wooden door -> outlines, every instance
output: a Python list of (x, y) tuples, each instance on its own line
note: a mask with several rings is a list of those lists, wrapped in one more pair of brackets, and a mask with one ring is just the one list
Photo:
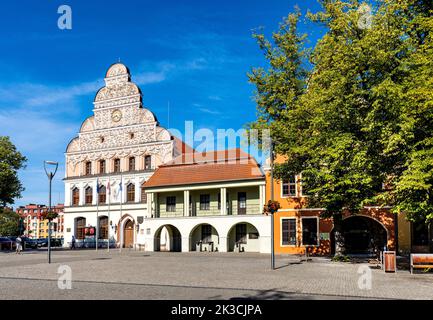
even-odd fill
[(129, 248), (133, 246), (134, 238), (134, 222), (130, 220), (125, 224), (124, 233), (124, 248)]

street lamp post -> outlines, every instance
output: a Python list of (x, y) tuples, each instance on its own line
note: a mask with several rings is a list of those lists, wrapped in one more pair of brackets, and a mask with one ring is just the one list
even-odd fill
[[(44, 161), (44, 169), (49, 181), (49, 203), (48, 214), (51, 214), (51, 202), (52, 184), (52, 180), (54, 177), (57, 171), (58, 167), (58, 162), (50, 161)], [(51, 219), (52, 218), (48, 217), (48, 262), (50, 265), (51, 261)], [(48, 170), (48, 166), (53, 166), (51, 167), (55, 169), (52, 171)]]
[[(271, 139), (270, 146), (270, 171), (271, 197), (271, 201), (274, 202), (274, 177), (273, 173), (274, 169), (274, 144), (272, 140)], [(271, 264), (271, 269), (275, 271), (275, 261), (274, 240), (274, 212), (271, 212)]]

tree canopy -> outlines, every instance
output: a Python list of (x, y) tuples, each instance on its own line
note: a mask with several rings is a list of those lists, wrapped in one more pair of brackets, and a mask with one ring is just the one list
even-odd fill
[(249, 128), (270, 129), (276, 152), (288, 160), (275, 166), (275, 177), (282, 179), (302, 172), (302, 182), (309, 191), (309, 206), (325, 208), (324, 216), (337, 218), (345, 209), (355, 213), (368, 204), (391, 205), (395, 211), (405, 211), (411, 220), (433, 220), (433, 2), (429, 0), (386, 0), (363, 3), (355, 0), (319, 0), (322, 10), (307, 14), (308, 23), (323, 25), (327, 31), (310, 52), (305, 46), (308, 35), (298, 34), (301, 13), (297, 9), (287, 17), (269, 41), (263, 34), (253, 34), (268, 63), (268, 69), (254, 67), (249, 74), (249, 81), (256, 86), (257, 120)]
[(24, 189), (18, 177), (18, 170), (24, 167), (25, 163), (27, 160), (16, 148), (12, 143), (9, 138), (0, 136), (0, 207), (4, 207), (9, 204), (13, 204), (15, 198), (21, 197), (21, 193)]
[(0, 235), (3, 236), (18, 236), (21, 230), (20, 229), (20, 219), (19, 215), (11, 210), (5, 209), (0, 208)]

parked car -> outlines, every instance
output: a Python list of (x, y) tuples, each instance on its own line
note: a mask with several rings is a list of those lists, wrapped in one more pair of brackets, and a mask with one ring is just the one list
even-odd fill
[(48, 239), (44, 238), (41, 238), (36, 240), (37, 242), (37, 246), (40, 247), (46, 247), (48, 244)]
[(11, 249), (15, 250), (16, 248), (16, 238), (18, 237), (14, 236), (9, 236), (6, 238), (9, 238), (11, 242), (11, 247), (12, 247)]
[(39, 248), (38, 247), (38, 244), (36, 239), (32, 239), (27, 237), (22, 237), (23, 242), (24, 246), (23, 245), (24, 250), (28, 248), (35, 249)]
[(12, 250), (14, 245), (14, 241), (7, 237), (0, 237), (0, 250)]
[[(55, 238), (51, 238), (51, 247), (58, 247), (62, 245), (62, 243), (61, 239)], [(48, 245), (48, 239), (46, 238), (42, 238), (44, 239), (38, 239), (38, 247), (47, 247)]]

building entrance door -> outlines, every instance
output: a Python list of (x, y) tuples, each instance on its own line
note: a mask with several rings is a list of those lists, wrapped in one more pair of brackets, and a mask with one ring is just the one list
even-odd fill
[(124, 236), (123, 247), (125, 248), (129, 248), (133, 247), (134, 236), (133, 231), (134, 233), (134, 222), (131, 220), (129, 220), (125, 225), (124, 232)]

